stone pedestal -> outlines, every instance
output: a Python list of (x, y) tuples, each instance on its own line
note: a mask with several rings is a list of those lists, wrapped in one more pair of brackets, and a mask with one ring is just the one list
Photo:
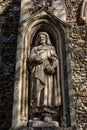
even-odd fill
[(32, 128), (26, 127), (21, 127), (17, 129), (9, 129), (12, 130), (77, 130), (75, 128), (67, 127), (66, 128), (62, 127), (52, 127), (48, 126), (50, 127), (30, 127)]
[(43, 121), (37, 120), (39, 121), (34, 120), (30, 120), (29, 122), (29, 126), (30, 130), (32, 128), (40, 127), (38, 128), (46, 128), (51, 127), (52, 128), (53, 127), (58, 128), (59, 127), (59, 123), (56, 121)]

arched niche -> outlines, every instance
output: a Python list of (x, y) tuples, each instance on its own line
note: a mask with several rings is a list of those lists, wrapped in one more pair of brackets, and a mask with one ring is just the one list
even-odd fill
[[(25, 95), (25, 100), (23, 96), (23, 99), (22, 97), (21, 103), (22, 107), (21, 111), (21, 115), (25, 116), (24, 111), (26, 110), (25, 106), (27, 106), (29, 111), (27, 112), (31, 113), (30, 110), (29, 106), (27, 105), (25, 105), (25, 101), (27, 102), (26, 99), (27, 101), (26, 94), (28, 92), (30, 92), (29, 87), (29, 82), (27, 69), (26, 64), (25, 64), (30, 53), (30, 51), (32, 47), (33, 45), (34, 47), (34, 42), (36, 38), (36, 36), (39, 32), (44, 31), (48, 33), (52, 42), (52, 44), (55, 48), (58, 56), (59, 56), (59, 81), (60, 91), (59, 89), (61, 96), (61, 111), (62, 109), (61, 113), (61, 117), (66, 118), (66, 108), (65, 103), (66, 105), (65, 96), (65, 85), (66, 87), (65, 83), (67, 79), (66, 78), (64, 72), (65, 72), (64, 67), (65, 69), (64, 65), (65, 53), (65, 32), (64, 28), (61, 23), (58, 22), (57, 24), (52, 22), (53, 21), (50, 21), (46, 19), (39, 19), (27, 24), (24, 36), (23, 50), (22, 57), (23, 61), (22, 59), (22, 67), (23, 65), (22, 69), (23, 69), (22, 71), (23, 73), (21, 82), (22, 86), (22, 95)], [(27, 88), (26, 86), (27, 89), (25, 89), (25, 85), (22, 84), (26, 84)], [(28, 97), (30, 94), (31, 93), (28, 93)]]
[[(23, 31), (22, 38), (21, 42), (20, 40), (21, 48), (21, 54), (19, 58), (19, 51), (18, 54), (18, 65), (16, 70), (19, 70), (20, 67), (20, 69), (19, 75), (15, 75), (18, 77), (18, 85), (16, 85), (15, 90), (19, 92), (15, 92), (15, 94), (17, 97), (14, 96), (14, 101), (15, 101), (14, 105), (13, 114), (13, 126), (16, 122), (18, 127), (18, 125), (27, 125), (28, 122), (31, 115), (28, 114), (31, 112), (29, 104), (30, 93), (29, 78), (28, 80), (29, 76), (27, 66), (27, 60), (29, 56), (32, 46), (34, 46), (34, 42), (36, 38), (36, 36), (40, 31), (44, 31), (48, 33), (52, 42), (52, 45), (55, 47), (57, 55), (58, 55), (59, 59), (59, 74), (58, 72), (59, 78), (59, 92), (61, 96), (62, 97), (59, 97), (61, 101), (61, 113), (60, 117), (62, 121), (58, 121), (60, 122), (60, 127), (62, 124), (66, 126), (68, 125), (66, 123), (67, 121), (68, 120), (66, 116), (67, 115), (66, 102), (66, 94), (65, 90), (67, 86), (67, 82), (66, 69), (66, 59), (65, 38), (65, 29), (63, 24), (60, 20), (58, 21), (54, 16), (54, 19), (44, 18), (37, 19), (29, 21), (25, 27)], [(20, 63), (20, 66), (19, 65)]]
[(52, 42), (52, 44), (56, 49), (57, 52), (59, 52), (59, 48), (58, 50), (60, 41), (62, 43), (61, 35), (59, 31), (60, 30), (57, 30), (56, 26), (54, 26), (52, 22), (48, 22), (50, 21), (43, 19), (45, 20), (40, 20), (34, 21), (36, 22), (32, 24), (27, 26), (27, 28), (25, 34), (25, 39), (29, 41), (25, 41), (28, 43), (28, 49), (32, 48), (32, 45), (33, 47), (35, 42), (36, 36), (39, 32), (43, 31), (48, 33)]

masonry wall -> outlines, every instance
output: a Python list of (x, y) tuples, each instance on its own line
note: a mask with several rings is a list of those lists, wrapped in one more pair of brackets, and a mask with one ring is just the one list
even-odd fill
[(3, 42), (0, 42), (1, 57), (0, 74), (0, 130), (7, 130), (11, 127), (12, 117), (13, 102), (14, 88), (15, 71), (16, 57), (17, 40), (18, 30), (20, 14), (20, 2), (13, 0), (15, 1), (7, 0), (0, 2), (0, 6), (2, 7), (2, 13), (0, 14), (2, 19), (2, 23), (0, 27), (2, 28), (1, 31), (1, 41)]
[(75, 113), (77, 129), (80, 130), (86, 130), (87, 126), (87, 93), (87, 45), (86, 38), (87, 36), (86, 31), (86, 27), (84, 23), (81, 19), (80, 17), (81, 9), (82, 4), (83, 0), (66, 0), (66, 4), (67, 22), (69, 23), (70, 27), (68, 35), (69, 37), (69, 41), (67, 46), (68, 48), (67, 53), (69, 53), (71, 58), (70, 62), (71, 66), (70, 73), (71, 71), (72, 79), (72, 87), (71, 85), (73, 95), (71, 100), (73, 104), (71, 105), (72, 109), (75, 109)]

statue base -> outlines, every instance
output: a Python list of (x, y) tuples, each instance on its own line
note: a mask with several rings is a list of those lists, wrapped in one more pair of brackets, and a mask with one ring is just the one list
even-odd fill
[(47, 126), (45, 127), (26, 127), (14, 128), (16, 129), (12, 128), (8, 130), (76, 130), (76, 128), (66, 127), (67, 128), (63, 127), (51, 127)]
[(57, 127), (55, 128), (59, 127), (59, 123), (56, 121), (46, 121), (48, 122), (44, 121), (42, 121), (36, 120), (38, 121), (34, 120), (35, 121), (31, 120), (29, 122), (29, 128), (33, 127), (31, 128), (36, 127), (41, 127), (39, 128), (44, 127), (42, 128), (47, 127)]
[(70, 127), (61, 127), (59, 126), (59, 122), (53, 120), (50, 114), (49, 114), (46, 113), (41, 116), (43, 117), (42, 120), (38, 117), (36, 117), (32, 119), (30, 119), (27, 125), (28, 126), (21, 126), (18, 128), (13, 129), (15, 128), (9, 129), (11, 130), (76, 130), (75, 126), (74, 128)]
[(43, 113), (45, 114), (42, 114), (42, 119), (38, 118), (39, 117), (34, 118), (31, 120), (29, 120), (28, 126), (31, 127), (59, 127), (59, 123), (58, 122), (53, 120), (51, 114), (47, 113)]

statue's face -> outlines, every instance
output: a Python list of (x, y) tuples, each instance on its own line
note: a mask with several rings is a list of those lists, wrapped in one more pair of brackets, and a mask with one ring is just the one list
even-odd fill
[(41, 44), (45, 44), (46, 42), (46, 36), (44, 34), (40, 34), (39, 37), (39, 43)]

